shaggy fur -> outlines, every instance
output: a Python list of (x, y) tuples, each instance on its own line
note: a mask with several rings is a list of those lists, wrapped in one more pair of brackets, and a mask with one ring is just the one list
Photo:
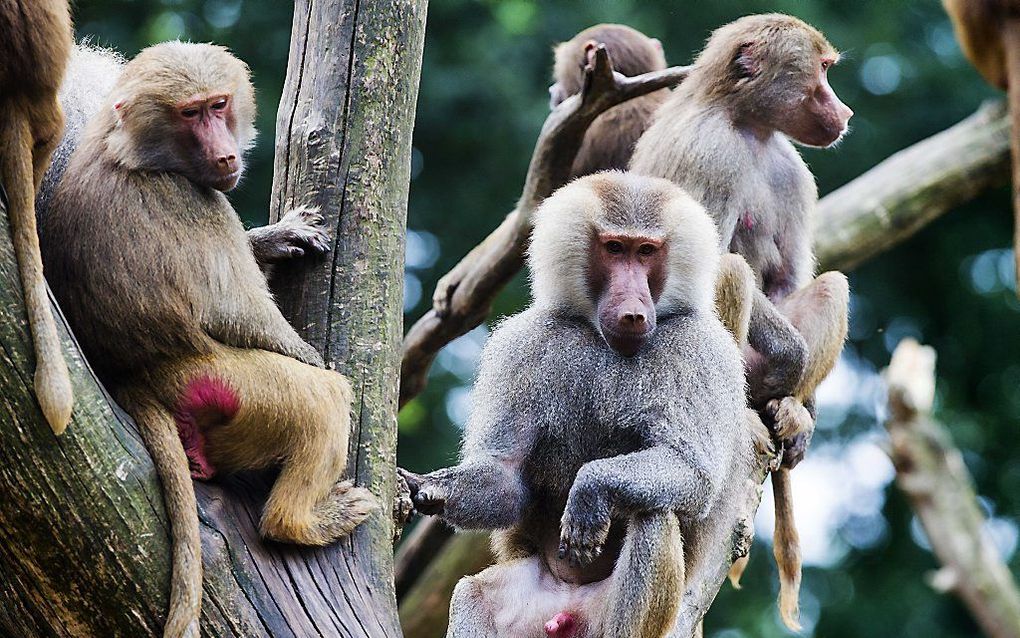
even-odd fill
[[(554, 82), (550, 89), (550, 105), (555, 108), (564, 98), (581, 92), (585, 67), (588, 63), (588, 46), (600, 44), (606, 45), (614, 70), (628, 77), (665, 69), (666, 62), (660, 42), (628, 26), (615, 24), (600, 24), (581, 31), (573, 38), (556, 46), (554, 52)], [(572, 165), (572, 175), (578, 177), (609, 169), (625, 169), (633, 152), (635, 144), (650, 123), (656, 110), (669, 97), (669, 90), (663, 89), (625, 102), (610, 109), (596, 118), (589, 127)]]
[(370, 492), (341, 480), (346, 469), (353, 393), (347, 377), (323, 368), (322, 356), (293, 330), (274, 302), (238, 216), (222, 192), (201, 184), (202, 159), (181, 152), (170, 115), (178, 102), (199, 96), (228, 94), (234, 100), (224, 123), (243, 151), (253, 138), (254, 104), (247, 66), (219, 46), (173, 42), (148, 48), (126, 66), (100, 110), (91, 119), (39, 224), (50, 283), (89, 361), (139, 427), (162, 482), (173, 542), (173, 569), (166, 637), (198, 636), (201, 599), (201, 551), (194, 490), (189, 475), (188, 447), (204, 475), (281, 465), (265, 506), (260, 529), (266, 538), (309, 545), (326, 545), (350, 533), (377, 505)]
[[(543, 637), (548, 621), (555, 632), (568, 614), (577, 638), (601, 636), (648, 638), (665, 636), (683, 605), (684, 575), (706, 569), (706, 553), (731, 544), (733, 476), (745, 476), (757, 453), (756, 440), (765, 437), (747, 418), (743, 372), (738, 347), (713, 310), (718, 255), (715, 226), (702, 208), (670, 182), (609, 171), (580, 179), (547, 198), (537, 213), (529, 258), (534, 301), (530, 308), (500, 324), (484, 347), (459, 465), (420, 477), (415, 486), (418, 509), (437, 507), (446, 521), (462, 529), (500, 529), (496, 543), (500, 563), (458, 584), (451, 607), (450, 637)], [(637, 355), (626, 357), (611, 349), (597, 329), (587, 277), (591, 233), (606, 229), (664, 240), (669, 252), (669, 277), (656, 307), (657, 329)]]

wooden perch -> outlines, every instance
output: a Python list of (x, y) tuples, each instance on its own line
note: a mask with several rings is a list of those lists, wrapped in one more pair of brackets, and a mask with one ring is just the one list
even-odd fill
[[(352, 377), (356, 395), (350, 471), (386, 504), (393, 495), (398, 365), (401, 330), (401, 283), (411, 135), (424, 32), (425, 0), (338, 0), (327, 3), (299, 0), (295, 5), (290, 60), (281, 111), (276, 185), (281, 203), (316, 203), (336, 231), (332, 253), (309, 273), (282, 272), (312, 300), (302, 305), (287, 296), (286, 310), (307, 339), (326, 353), (327, 361)], [(61, 320), (61, 333), (77, 399), (71, 427), (63, 437), (55, 438), (39, 411), (32, 390), (32, 353), (11, 243), (0, 239), (0, 510), (0, 635), (32, 638), (79, 636), (162, 637), (170, 580), (168, 530), (159, 481), (133, 425), (120, 415), (91, 374)], [(387, 506), (339, 544), (326, 548), (302, 548), (263, 541), (256, 531), (268, 484), (265, 476), (252, 475), (213, 483), (197, 483), (204, 570), (202, 636), (225, 638), (293, 638), (297, 636), (400, 637), (391, 578), (392, 523)], [(6, 212), (0, 205), (0, 238), (8, 236)]]
[(609, 55), (603, 44), (597, 48), (593, 66), (586, 68), (582, 92), (565, 100), (550, 113), (542, 129), (534, 150), (521, 196), (515, 208), (498, 228), (441, 280), (434, 298), (434, 307), (411, 327), (404, 340), (400, 387), (401, 406), (421, 392), (425, 386), (429, 369), (438, 351), (451, 341), (481, 324), (488, 315), (493, 299), (523, 266), (525, 252), (531, 228), (531, 215), (541, 202), (569, 179), (572, 162), (592, 121), (605, 111), (627, 100), (680, 83), (689, 71), (689, 67), (676, 67), (628, 78), (613, 71)]
[(933, 580), (940, 589), (954, 592), (969, 610), (985, 634), (993, 638), (1015, 638), (1020, 635), (1020, 593), (1010, 573), (983, 528), (986, 521), (976, 497), (972, 480), (946, 429), (930, 417), (935, 388), (935, 351), (906, 338), (898, 345), (884, 374), (888, 386), (890, 415), (886, 423), (891, 441), (891, 456), (896, 469), (896, 481), (907, 497), (923, 527), (942, 568)]

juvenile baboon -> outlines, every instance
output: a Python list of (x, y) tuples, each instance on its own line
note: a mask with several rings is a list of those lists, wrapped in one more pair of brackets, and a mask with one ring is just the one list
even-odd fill
[[(793, 17), (776, 14), (747, 16), (716, 30), (695, 62), (693, 70), (655, 115), (655, 120), (637, 144), (630, 168), (639, 173), (668, 178), (683, 187), (713, 215), (718, 227), (723, 251), (741, 254), (750, 265), (761, 292), (755, 294), (745, 356), (751, 403), (787, 444), (784, 465), (792, 466), (802, 457), (814, 420), (804, 407), (837, 360), (847, 331), (848, 284), (844, 275), (830, 271), (812, 280), (815, 262), (811, 246), (810, 215), (818, 201), (814, 178), (792, 143), (823, 147), (835, 144), (845, 132), (852, 111), (840, 101), (828, 84), (827, 70), (839, 60), (839, 54), (816, 29)], [(793, 525), (788, 471), (773, 472), (777, 511), (776, 552), (782, 583), (780, 606), (785, 624), (798, 628), (799, 549)]]
[(768, 445), (769, 434), (746, 405), (741, 353), (712, 308), (719, 253), (715, 225), (700, 206), (669, 181), (609, 171), (579, 179), (556, 192), (538, 209), (528, 258), (534, 302), (530, 308), (500, 324), (484, 347), (459, 465), (422, 476), (406, 474), (417, 509), (464, 529), (499, 529), (497, 565), (459, 582), (452, 601), (449, 637), (660, 637), (672, 628), (683, 603), (685, 575), (701, 575), (709, 548), (732, 547), (734, 490)]
[[(581, 92), (585, 67), (592, 62), (595, 46), (603, 43), (609, 52), (614, 69), (627, 77), (667, 68), (661, 43), (628, 26), (616, 24), (600, 24), (584, 30), (570, 40), (557, 45), (554, 51), (554, 82), (550, 87), (550, 107), (554, 108), (567, 97)], [(638, 139), (648, 126), (655, 111), (669, 95), (669, 90), (663, 89), (628, 101), (610, 109), (595, 119), (588, 129), (572, 166), (572, 176), (581, 176), (608, 169), (625, 169)]]
[(73, 43), (70, 15), (66, 0), (0, 0), (0, 196), (5, 197), (13, 242), (18, 264), (35, 355), (34, 387), (40, 407), (54, 433), (61, 434), (70, 420), (73, 406), (73, 393), (44, 280), (33, 201), (61, 133), (64, 121), (57, 95)]
[[(1013, 170), (1014, 244), (1016, 271), (1020, 275), (1020, 0), (942, 0), (947, 12), (952, 20), (955, 32), (965, 55), (989, 83), (1008, 92), (1012, 127), (1011, 146)], [(1020, 284), (1016, 291), (1020, 295)]]
[(323, 368), (322, 357), (293, 330), (274, 303), (240, 221), (223, 193), (235, 187), (244, 169), (243, 156), (253, 140), (254, 97), (247, 66), (217, 45), (170, 42), (147, 48), (125, 67), (104, 107), (92, 118), (39, 225), (50, 282), (88, 359), (120, 403), (137, 422), (161, 478), (173, 539), (173, 576), (166, 636), (196, 636), (201, 598), (201, 552), (193, 487), (189, 475), (207, 479), (218, 473), (282, 465), (263, 512), (260, 528), (266, 539), (321, 546), (345, 536), (376, 507), (371, 493), (341, 479), (346, 466), (352, 393), (346, 377)]

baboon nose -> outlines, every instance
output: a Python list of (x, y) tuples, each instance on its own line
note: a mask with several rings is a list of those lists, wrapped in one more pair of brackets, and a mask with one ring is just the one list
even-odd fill
[(237, 157), (233, 153), (228, 155), (222, 155), (218, 157), (217, 161), (218, 169), (225, 174), (234, 172), (237, 168)]
[(636, 312), (629, 312), (623, 314), (623, 323), (637, 327), (642, 326), (645, 322), (645, 318), (644, 314)]

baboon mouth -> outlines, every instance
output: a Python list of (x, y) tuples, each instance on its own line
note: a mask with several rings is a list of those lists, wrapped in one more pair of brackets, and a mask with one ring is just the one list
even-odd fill
[(622, 355), (629, 357), (638, 353), (654, 332), (654, 328), (641, 331), (621, 331), (606, 329), (603, 330), (603, 336), (605, 341), (613, 350)]

